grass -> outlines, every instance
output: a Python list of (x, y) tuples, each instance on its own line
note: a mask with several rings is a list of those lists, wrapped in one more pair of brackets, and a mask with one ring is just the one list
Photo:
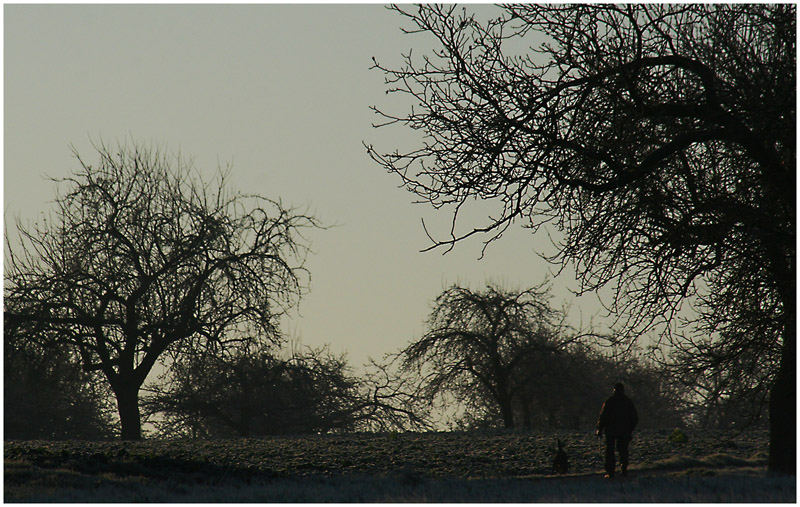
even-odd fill
[(501, 432), (481, 434), (455, 433), (308, 436), (212, 441), (76, 442), (5, 442), (5, 502), (466, 502), (794, 502), (797, 496), (795, 477), (773, 477), (765, 474), (766, 435), (760, 433), (736, 438), (715, 434), (690, 435), (688, 443), (672, 444), (661, 432), (644, 432), (633, 442), (631, 477), (607, 482), (601, 478), (601, 442), (581, 433), (557, 435), (566, 441), (572, 467), (569, 476), (551, 476), (548, 468), (556, 435), (536, 435)]

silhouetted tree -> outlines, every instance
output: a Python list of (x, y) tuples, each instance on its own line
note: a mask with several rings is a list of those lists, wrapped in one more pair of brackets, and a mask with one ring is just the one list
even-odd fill
[(563, 323), (564, 313), (552, 309), (548, 303), (548, 292), (542, 286), (522, 291), (508, 291), (490, 286), (481, 292), (455, 286), (444, 291), (435, 301), (433, 310), (427, 322), (428, 332), (401, 351), (402, 369), (406, 374), (412, 373), (421, 380), (420, 396), (429, 400), (446, 393), (473, 408), (482, 404), (500, 417), (506, 429), (519, 425), (514, 416), (515, 399), (521, 394), (521, 383), (532, 377), (538, 377), (546, 367), (547, 358), (578, 338)]
[(524, 368), (522, 372), (537, 371), (537, 376), (527, 375), (519, 379), (520, 391), (520, 403), (518, 408), (525, 418), (525, 427), (553, 429), (560, 428), (570, 428), (584, 431), (595, 423), (599, 404), (608, 396), (608, 386), (621, 377), (624, 370), (618, 362), (611, 361), (601, 356), (592, 348), (584, 344), (576, 344), (548, 358), (532, 358), (537, 364), (529, 368)]
[(18, 226), (21, 246), (11, 248), (6, 261), (5, 322), (34, 328), (37, 337), (66, 345), (79, 357), (85, 370), (101, 372), (117, 399), (122, 439), (141, 439), (138, 390), (157, 361), (180, 357), (183, 353), (222, 349), (256, 335), (277, 342), (276, 318), (294, 305), (303, 290), (306, 273), (302, 266), (307, 248), (300, 230), (315, 226), (314, 219), (259, 196), (248, 196), (228, 191), (223, 173), (215, 183), (204, 183), (180, 157), (169, 157), (152, 148), (121, 145), (114, 150), (99, 145), (97, 164), (87, 164), (75, 153), (80, 168), (63, 181), (63, 193), (57, 197), (54, 216), (31, 227)]
[[(499, 11), (499, 17), (483, 21), (453, 6), (395, 7), (413, 26), (406, 31), (431, 36), (438, 46), (431, 55), (415, 58), (410, 52), (396, 70), (374, 63), (385, 74), (389, 90), (410, 97), (414, 103), (409, 114), (377, 110), (388, 124), (401, 124), (424, 134), (422, 147), (382, 155), (368, 146), (371, 157), (402, 178), (405, 187), (435, 207), (453, 205), (455, 216), (475, 198), (496, 203), (497, 209), (486, 222), (459, 232), (456, 222), (449, 238), (434, 240), (432, 247), (452, 248), (461, 239), (486, 232), (491, 242), (517, 219), (536, 232), (547, 223), (554, 230), (555, 261), (575, 267), (583, 291), (611, 288), (610, 310), (618, 316), (623, 339), (632, 339), (656, 325), (672, 323), (687, 298), (698, 312), (688, 326), (725, 346), (727, 359), (734, 360), (741, 350), (780, 350), (780, 365), (771, 372), (769, 470), (795, 473), (796, 373), (795, 259), (796, 169), (796, 24), (794, 4), (725, 5), (570, 5), (513, 5)], [(677, 347), (682, 338), (665, 325), (662, 337)]]
[[(615, 357), (604, 354), (599, 348), (583, 343), (575, 343), (556, 351), (529, 355), (515, 372), (516, 377), (512, 383), (516, 386), (512, 406), (516, 426), (528, 429), (549, 430), (571, 429), (584, 432), (596, 423), (600, 405), (608, 398), (612, 384), (623, 381), (627, 391), (642, 412), (640, 424), (642, 428), (672, 428), (683, 425), (685, 413), (681, 392), (669, 382), (670, 378), (661, 367), (640, 357)], [(492, 406), (491, 400), (474, 400), (457, 423), (463, 429), (501, 427), (502, 421)]]
[(326, 411), (336, 411), (339, 398), (352, 388), (352, 383), (343, 373), (344, 362), (335, 357), (317, 358), (313, 368), (298, 356), (289, 360), (276, 358), (270, 350), (253, 351), (239, 350), (227, 357), (218, 357), (207, 355), (194, 357), (187, 364), (174, 368), (171, 373), (175, 378), (155, 396), (146, 398), (145, 404), (149, 411), (161, 413), (164, 418), (162, 426), (173, 432), (187, 428), (193, 437), (251, 436), (292, 433), (313, 433), (329, 429), (324, 418)]
[(388, 354), (381, 363), (371, 359), (359, 379), (358, 386), (358, 395), (351, 405), (351, 412), (357, 414), (357, 422), (356, 429), (370, 431), (427, 430), (432, 428), (431, 407), (427, 399), (420, 395), (418, 382), (401, 374), (402, 365), (397, 365), (399, 358), (396, 354)]
[(63, 348), (50, 347), (44, 348), (6, 331), (4, 335), (4, 399), (4, 439), (35, 439), (52, 440), (75, 439), (92, 440), (113, 437), (113, 424), (108, 412), (106, 394), (93, 376), (83, 371)]
[(150, 388), (152, 394), (144, 398), (144, 406), (163, 436), (187, 435), (194, 438), (201, 437), (257, 436), (262, 435), (320, 433), (369, 429), (395, 429), (407, 427), (424, 427), (424, 420), (402, 403), (411, 398), (386, 388), (396, 382), (380, 383), (373, 373), (363, 378), (353, 375), (344, 357), (333, 356), (325, 349), (309, 350), (302, 354), (294, 353), (287, 359), (278, 358), (268, 349), (255, 350), (238, 350), (224, 358), (206, 355), (192, 357), (190, 361), (175, 366), (161, 386)]
[(681, 386), (675, 383), (665, 368), (647, 357), (635, 356), (627, 359), (601, 358), (612, 364), (618, 375), (611, 382), (604, 385), (605, 397), (609, 396), (611, 384), (620, 381), (624, 383), (627, 394), (635, 401), (639, 417), (638, 426), (642, 428), (666, 428), (670, 429), (686, 425), (688, 414), (687, 393)]
[[(780, 359), (780, 352), (776, 346), (773, 350), (758, 351), (743, 349), (734, 355), (714, 350), (723, 343), (701, 338), (687, 343), (687, 347), (673, 354), (670, 362), (664, 363), (676, 383), (684, 389), (693, 414), (693, 423), (705, 427), (745, 429), (749, 427), (762, 425), (767, 422), (767, 409), (770, 384)], [(700, 353), (694, 348), (701, 348)]]

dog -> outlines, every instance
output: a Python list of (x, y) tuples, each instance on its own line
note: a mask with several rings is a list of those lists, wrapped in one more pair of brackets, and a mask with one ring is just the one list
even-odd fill
[(553, 472), (557, 474), (566, 474), (569, 469), (569, 463), (567, 455), (564, 450), (564, 446), (561, 440), (557, 438), (557, 450), (555, 453), (553, 461)]

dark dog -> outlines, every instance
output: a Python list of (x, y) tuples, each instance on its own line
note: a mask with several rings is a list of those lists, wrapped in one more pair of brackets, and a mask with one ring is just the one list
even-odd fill
[(569, 463), (562, 441), (559, 439), (557, 439), (557, 444), (558, 448), (555, 454), (553, 461), (553, 472), (559, 474), (564, 474), (568, 472), (569, 468)]

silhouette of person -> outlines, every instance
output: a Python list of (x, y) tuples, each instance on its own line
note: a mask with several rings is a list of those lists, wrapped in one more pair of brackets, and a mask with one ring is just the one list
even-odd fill
[(606, 478), (613, 478), (615, 473), (615, 447), (619, 454), (622, 476), (627, 475), (629, 447), (633, 431), (638, 422), (638, 414), (632, 401), (624, 393), (624, 385), (618, 382), (614, 387), (613, 395), (603, 403), (597, 423), (597, 435), (605, 434), (605, 462)]

